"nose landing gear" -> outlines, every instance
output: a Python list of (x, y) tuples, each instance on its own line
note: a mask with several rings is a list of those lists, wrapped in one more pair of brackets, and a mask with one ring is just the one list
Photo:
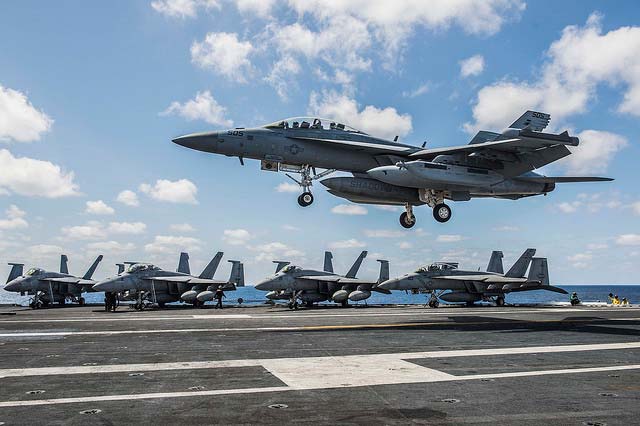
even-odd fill
[(302, 207), (307, 207), (313, 203), (314, 199), (310, 189), (314, 180), (320, 179), (336, 171), (333, 169), (329, 169), (317, 174), (314, 167), (307, 165), (303, 165), (299, 167), (293, 166), (285, 166), (281, 165), (280, 170), (293, 173), (297, 173), (301, 175), (300, 181), (287, 173), (285, 175), (296, 183), (303, 189), (303, 193), (297, 198), (298, 204)]
[(403, 227), (408, 229), (413, 227), (416, 223), (416, 219), (413, 213), (413, 210), (412, 205), (408, 204), (405, 204), (405, 209), (406, 211), (401, 214), (399, 219), (400, 223)]

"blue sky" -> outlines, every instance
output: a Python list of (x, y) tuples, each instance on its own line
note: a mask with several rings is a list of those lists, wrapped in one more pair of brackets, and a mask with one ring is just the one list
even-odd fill
[[(502, 249), (508, 265), (527, 247), (538, 247), (538, 255), (549, 257), (551, 278), (556, 284), (637, 283), (635, 264), (640, 257), (640, 196), (636, 187), (640, 104), (640, 9), (635, 2), (472, 0), (457, 2), (353, 1), (157, 0), (107, 2), (4, 2), (0, 8), (0, 259), (56, 268), (61, 251), (69, 255), (72, 271), (81, 272), (98, 252), (106, 255), (97, 277), (113, 274), (115, 261), (127, 260), (150, 261), (174, 270), (180, 250), (189, 250), (194, 269), (199, 269), (219, 250), (246, 263), (247, 280), (254, 281), (272, 271), (271, 259), (289, 259), (308, 266), (321, 266), (323, 250), (333, 249), (336, 269), (346, 269), (362, 248), (370, 251), (361, 276), (376, 276), (376, 258), (389, 258), (393, 275), (438, 259), (456, 260), (468, 268), (486, 267), (491, 249)], [(370, 133), (434, 147), (467, 143), (476, 129), (501, 130), (528, 108), (552, 113), (552, 130), (581, 135), (582, 144), (569, 159), (544, 170), (547, 174), (607, 175), (617, 179), (612, 183), (563, 185), (548, 196), (517, 201), (483, 200), (452, 204), (454, 218), (446, 224), (435, 223), (428, 208), (417, 209), (418, 229), (406, 233), (397, 222), (398, 213), (371, 206), (333, 209), (346, 203), (315, 186), (316, 203), (308, 209), (299, 208), (284, 175), (259, 171), (258, 161), (247, 161), (243, 168), (237, 160), (190, 151), (169, 142), (175, 135), (234, 126), (252, 126), (306, 113), (336, 116)], [(217, 274), (224, 277), (230, 270), (226, 264)]]

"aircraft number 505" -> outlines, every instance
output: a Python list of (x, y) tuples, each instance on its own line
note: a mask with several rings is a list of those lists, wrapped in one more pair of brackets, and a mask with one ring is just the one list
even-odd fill
[(236, 136), (243, 136), (243, 131), (233, 130), (234, 131), (231, 130), (227, 131), (228, 136), (229, 135)]

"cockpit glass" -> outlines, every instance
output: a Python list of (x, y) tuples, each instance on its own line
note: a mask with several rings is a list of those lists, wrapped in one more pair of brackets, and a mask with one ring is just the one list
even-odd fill
[(339, 131), (364, 134), (364, 133), (352, 127), (346, 125), (335, 120), (323, 118), (311, 117), (293, 117), (268, 124), (262, 127), (269, 129), (303, 129), (322, 130)]
[(131, 273), (132, 272), (136, 272), (145, 270), (150, 269), (154, 269), (156, 268), (152, 265), (148, 264), (134, 264), (130, 266), (127, 272)]
[(42, 269), (36, 268), (32, 268), (28, 270), (26, 274), (28, 276), (33, 276), (38, 275), (43, 272)]
[(289, 273), (299, 269), (299, 268), (293, 265), (287, 265), (280, 271), (284, 273)]

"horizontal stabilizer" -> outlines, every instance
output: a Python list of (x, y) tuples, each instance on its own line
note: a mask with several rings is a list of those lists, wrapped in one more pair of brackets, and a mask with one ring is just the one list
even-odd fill
[(487, 142), (496, 140), (496, 138), (500, 136), (500, 135), (501, 134), (487, 131), (479, 131), (469, 143), (470, 144), (475, 144)]
[(550, 183), (569, 183), (590, 182), (613, 181), (613, 178), (601, 177), (570, 177), (566, 176), (558, 177), (536, 176), (529, 176), (525, 177), (518, 177), (517, 179), (531, 182)]

